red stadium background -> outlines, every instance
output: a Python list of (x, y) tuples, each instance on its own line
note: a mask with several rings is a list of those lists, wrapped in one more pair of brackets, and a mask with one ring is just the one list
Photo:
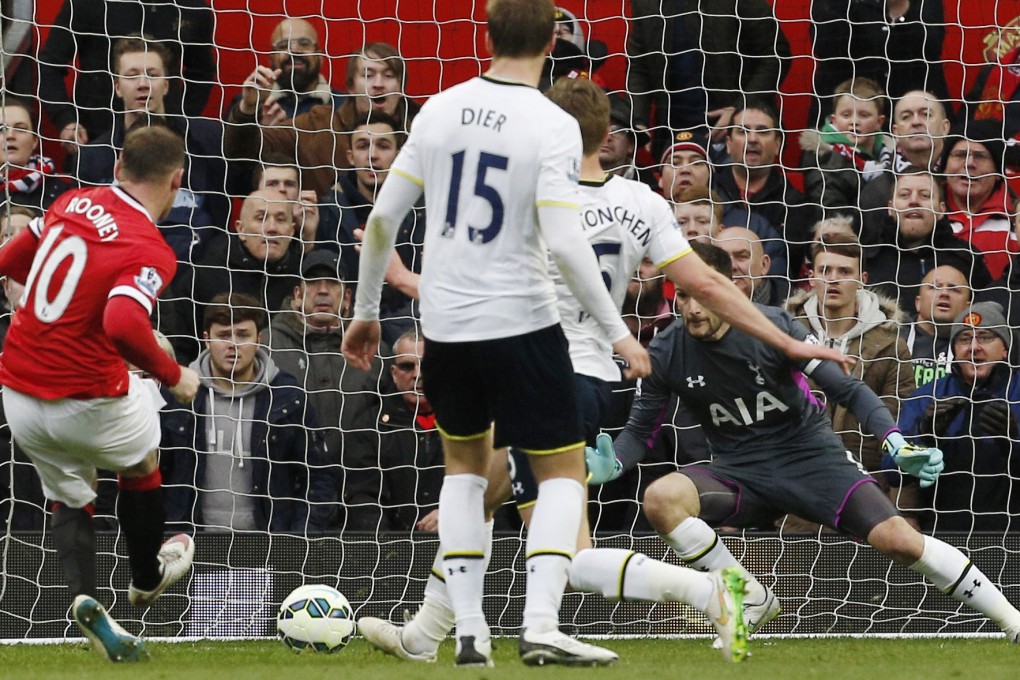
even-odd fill
[[(381, 41), (395, 44), (408, 61), (407, 94), (420, 99), (481, 72), (478, 59), (484, 59), (484, 2), (462, 0), (374, 0), (370, 2), (323, 0), (287, 0), (275, 3), (246, 0), (212, 0), (216, 15), (215, 33), (221, 89), (214, 89), (206, 113), (217, 118), (257, 62), (263, 63), (273, 25), (286, 16), (306, 18), (318, 28), (329, 64), (325, 74), (338, 89), (342, 89), (346, 57), (367, 42)], [(1020, 0), (977, 1), (973, 0), (945, 0), (946, 37), (944, 47), (945, 71), (953, 99), (961, 99), (980, 66), (988, 62), (985, 39), (1020, 19)], [(782, 85), (783, 123), (787, 129), (803, 129), (811, 94), (812, 65), (809, 26), (810, 0), (784, 0), (772, 3), (791, 46), (793, 57), (790, 72)], [(626, 0), (558, 0), (558, 4), (585, 19), (586, 36), (603, 41), (611, 55), (598, 74), (611, 89), (624, 89), (626, 69), (625, 50), (629, 4)], [(37, 46), (43, 41), (63, 0), (37, 0)], [(789, 144), (784, 157), (789, 167), (796, 167), (800, 151)], [(50, 143), (46, 151), (59, 156), (58, 145)], [(43, 134), (53, 138), (53, 130), (44, 124)]]

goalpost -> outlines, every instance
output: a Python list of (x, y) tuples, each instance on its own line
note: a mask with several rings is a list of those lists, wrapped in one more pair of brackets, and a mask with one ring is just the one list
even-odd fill
[[(127, 553), (111, 507), (100, 508), (96, 516), (100, 598), (129, 631), (151, 637), (259, 638), (274, 635), (277, 606), (292, 589), (307, 582), (337, 586), (360, 615), (401, 621), (404, 609), (417, 609), (438, 543), (434, 533), (356, 531), (341, 523), (328, 533), (301, 535), (205, 530), (196, 533), (195, 570), (143, 614), (127, 604)], [(255, 65), (268, 62), (270, 30), (284, 17), (306, 18), (319, 32), (324, 74), (335, 89), (343, 90), (346, 62), (364, 43), (387, 42), (395, 45), (407, 61), (406, 95), (418, 101), (485, 70), (483, 3), (467, 1), (386, 0), (358, 3), (291, 0), (268, 12), (246, 0), (210, 0), (216, 21), (212, 40), (218, 75), (203, 117), (219, 120)], [(784, 612), (762, 632), (777, 635), (981, 635), (997, 633), (996, 627), (868, 547), (832, 533), (723, 532), (723, 539), (739, 560), (779, 596)], [(50, 536), (43, 529), (46, 514), (29, 461), (12, 446), (5, 422), (0, 429), (0, 519), (6, 529), (0, 537), (0, 641), (77, 638), (77, 630), (66, 614), (69, 601)], [(1020, 1), (994, 3), (995, 9), (949, 0), (945, 4), (943, 57), (951, 104), (959, 104), (977, 69), (993, 60), (994, 47), (1014, 38), (1020, 23)], [(610, 603), (600, 596), (567, 593), (561, 617), (566, 633), (590, 636), (672, 636), (712, 634), (712, 629), (697, 612), (681, 604)], [(640, 515), (640, 496), (649, 481), (673, 469), (684, 453), (671, 448), (674, 435), (661, 457), (642, 465), (622, 483), (591, 491), (593, 527), (598, 545), (633, 549), (678, 564)], [(789, 176), (796, 179), (800, 152), (795, 139), (807, 126), (814, 69), (810, 24), (811, 0), (777, 1), (773, 10), (790, 46), (784, 81), (774, 83), (766, 92), (778, 96), (787, 141), (780, 162)], [(577, 16), (591, 55), (599, 58), (593, 75), (611, 91), (625, 92), (630, 65), (626, 52), (631, 3), (624, 0), (561, 0), (557, 4)], [(509, 512), (494, 540), (484, 606), (495, 635), (517, 634), (524, 602), (523, 540)], [(964, 550), (1014, 603), (1020, 602), (1020, 534), (962, 533), (939, 536)], [(62, 0), (35, 0), (36, 40), (45, 41)], [(42, 117), (42, 153), (62, 158), (57, 130)], [(659, 159), (639, 149), (636, 162), (656, 171)], [(341, 429), (338, 415), (318, 414), (324, 428)], [(100, 480), (101, 497), (111, 497), (115, 482), (107, 476)], [(412, 455), (401, 467), (423, 480), (426, 470), (415, 469)], [(0, 63), (11, 63), (13, 55), (5, 38)], [(241, 203), (234, 194), (232, 222)], [(30, 54), (18, 60), (33, 67)], [(3, 16), (5, 31), (13, 17)]]

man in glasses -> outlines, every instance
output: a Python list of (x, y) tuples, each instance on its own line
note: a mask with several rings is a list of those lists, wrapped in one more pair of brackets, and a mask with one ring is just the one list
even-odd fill
[(935, 485), (922, 489), (905, 479), (901, 494), (901, 507), (927, 509), (917, 517), (923, 531), (1015, 531), (1020, 525), (1020, 489), (1015, 486), (1020, 467), (1015, 456), (1020, 450), (1017, 421), (1020, 416), (1020, 380), (1008, 361), (1013, 338), (1000, 305), (992, 302), (980, 302), (964, 310), (956, 317), (951, 334), (953, 361), (949, 374), (920, 387), (904, 405), (900, 417), (900, 425), (904, 435), (943, 448), (945, 468)]
[(271, 34), (268, 66), (257, 66), (244, 82), (242, 93), (233, 103), (231, 111), (240, 105), (245, 112), (254, 112), (261, 125), (279, 125), (317, 105), (330, 105), (335, 109), (342, 103), (344, 95), (341, 91), (333, 89), (321, 73), (323, 54), (315, 27), (306, 20), (288, 18), (278, 23)]
[(425, 343), (419, 329), (412, 328), (401, 335), (393, 345), (394, 359), (389, 368), (394, 388), (390, 394), (383, 396), (380, 408), (364, 409), (353, 425), (353, 435), (347, 436), (344, 460), (347, 471), (343, 501), (347, 511), (346, 530), (381, 531), (423, 531), (435, 533), (438, 529), (438, 499), (443, 480), (443, 450), (432, 407), (424, 392), (420, 366)]

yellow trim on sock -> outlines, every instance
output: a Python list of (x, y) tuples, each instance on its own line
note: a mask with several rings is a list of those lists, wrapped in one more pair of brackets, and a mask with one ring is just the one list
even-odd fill
[(431, 574), (441, 581), (441, 582), (445, 583), (445, 576), (434, 565), (431, 569)]
[(618, 599), (622, 601), (624, 598), (624, 584), (625, 574), (630, 561), (637, 553), (635, 551), (631, 551), (624, 560), (620, 570), (618, 581)]
[(526, 554), (526, 560), (539, 556), (561, 556), (571, 560), (573, 559), (573, 553), (564, 551), (549, 549), (537, 550), (530, 553)]
[(461, 551), (457, 552), (448, 552), (443, 555), (444, 560), (449, 559), (484, 559), (484, 552), (474, 551)]

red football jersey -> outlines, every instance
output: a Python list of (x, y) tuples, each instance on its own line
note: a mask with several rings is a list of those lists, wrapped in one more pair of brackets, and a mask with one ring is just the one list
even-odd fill
[(3, 272), (25, 282), (25, 290), (7, 335), (0, 363), (0, 383), (25, 394), (48, 400), (70, 397), (82, 399), (123, 395), (128, 389), (128, 375), (124, 361), (103, 329), (104, 312), (108, 298), (121, 295), (135, 300), (151, 314), (157, 297), (176, 273), (176, 258), (143, 206), (120, 188), (111, 186), (66, 192), (52, 206), (44, 219), (36, 219), (28, 226), (36, 241), (30, 270), (24, 278), (11, 271)]

